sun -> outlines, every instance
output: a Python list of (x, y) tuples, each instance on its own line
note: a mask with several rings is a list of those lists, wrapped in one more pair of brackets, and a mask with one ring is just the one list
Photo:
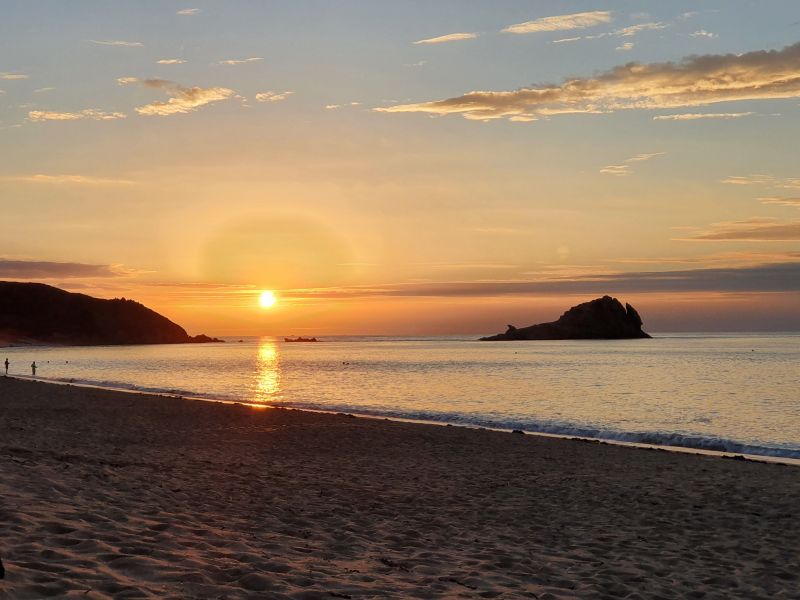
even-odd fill
[(259, 299), (259, 304), (261, 308), (268, 309), (272, 307), (276, 304), (277, 300), (273, 292), (266, 290), (260, 294)]

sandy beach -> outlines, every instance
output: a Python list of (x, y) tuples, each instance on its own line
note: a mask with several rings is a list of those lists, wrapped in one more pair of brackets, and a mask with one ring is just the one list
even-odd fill
[(5, 568), (0, 597), (12, 599), (67, 598), (540, 598), (731, 598), (800, 598), (800, 470), (796, 467), (497, 432), (183, 400), (0, 378), (0, 552)]

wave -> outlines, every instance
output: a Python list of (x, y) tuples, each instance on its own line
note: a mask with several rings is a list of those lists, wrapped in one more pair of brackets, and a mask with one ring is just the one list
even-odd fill
[[(573, 437), (660, 447), (675, 448), (800, 460), (800, 447), (783, 447), (688, 433), (652, 431), (623, 431), (588, 425), (579, 425), (554, 421), (518, 420), (505, 420), (501, 418), (489, 418), (473, 414), (427, 411), (402, 410), (367, 406), (289, 401), (269, 402), (270, 406), (327, 412), (339, 412), (381, 418), (502, 430), (518, 430), (530, 433), (551, 435), (561, 437)], [(211, 395), (191, 390), (149, 387), (118, 381), (63, 378), (37, 378), (44, 381), (142, 393), (177, 396), (200, 400), (249, 403), (240, 397), (228, 397), (218, 394)]]
[(563, 437), (575, 437), (652, 446), (685, 448), (697, 450), (780, 458), (800, 459), (800, 448), (790, 448), (750, 443), (718, 437), (669, 432), (651, 432), (621, 431), (596, 427), (544, 421), (487, 419), (479, 416), (453, 413), (442, 413), (426, 411), (404, 411), (379, 408), (368, 408), (350, 405), (329, 405), (301, 402), (280, 402), (273, 405), (280, 407), (360, 414), (367, 416), (393, 418), (414, 421), (504, 430), (518, 430), (530, 433), (545, 434)]

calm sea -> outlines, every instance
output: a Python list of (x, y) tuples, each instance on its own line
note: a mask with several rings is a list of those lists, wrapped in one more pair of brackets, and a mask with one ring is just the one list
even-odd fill
[(38, 378), (199, 397), (489, 427), (796, 458), (800, 458), (800, 333), (788, 334), (669, 334), (651, 340), (607, 341), (476, 342), (471, 339), (447, 337), (417, 338), (337, 337), (316, 344), (288, 343), (270, 338), (231, 339), (225, 344), (112, 347), (35, 347), (0, 349), (0, 360), (9, 357), (12, 375), (30, 375), (30, 361), (38, 362)]

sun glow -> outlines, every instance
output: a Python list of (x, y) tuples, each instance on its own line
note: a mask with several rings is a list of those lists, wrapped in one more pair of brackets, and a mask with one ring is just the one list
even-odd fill
[(277, 300), (275, 296), (272, 291), (265, 290), (260, 294), (259, 299), (259, 304), (261, 308), (268, 309), (272, 307), (276, 304)]

